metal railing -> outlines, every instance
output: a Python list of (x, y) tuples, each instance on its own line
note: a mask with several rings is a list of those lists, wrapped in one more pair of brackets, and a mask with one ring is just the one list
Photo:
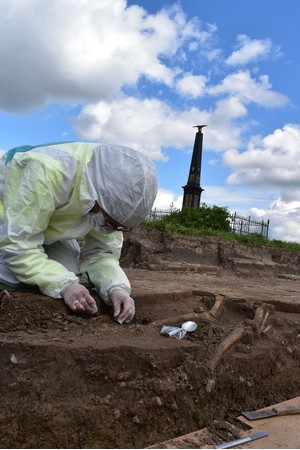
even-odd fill
[(175, 208), (171, 205), (169, 209), (166, 210), (162, 209), (158, 209), (154, 208), (147, 217), (147, 220), (161, 220), (168, 215), (169, 215), (174, 212), (178, 212), (181, 210)]
[(269, 225), (270, 221), (269, 220), (265, 221), (258, 221), (252, 220), (250, 216), (248, 218), (240, 217), (235, 213), (230, 216), (230, 221), (232, 232), (240, 234), (245, 234), (256, 233), (268, 238), (269, 229)]
[[(270, 220), (264, 221), (258, 221), (252, 220), (250, 216), (247, 218), (239, 216), (235, 213), (229, 216), (231, 231), (238, 234), (244, 234), (257, 233), (263, 236), (268, 239), (269, 229)], [(147, 220), (161, 220), (168, 215), (176, 211), (180, 211), (182, 210), (175, 208), (172, 204), (168, 210), (154, 208), (150, 213), (147, 218)]]

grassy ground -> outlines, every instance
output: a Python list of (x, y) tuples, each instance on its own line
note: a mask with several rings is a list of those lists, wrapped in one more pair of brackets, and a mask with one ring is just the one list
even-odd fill
[(281, 248), (293, 251), (300, 251), (300, 244), (296, 242), (283, 241), (274, 239), (273, 241), (257, 233), (243, 234), (238, 234), (231, 231), (227, 231), (217, 230), (210, 227), (201, 226), (199, 227), (192, 225), (169, 222), (164, 219), (163, 220), (149, 221), (147, 220), (143, 221), (142, 225), (149, 227), (171, 232), (176, 232), (189, 235), (207, 235), (216, 236), (221, 239), (234, 240), (248, 244), (259, 245), (265, 245), (271, 247)]

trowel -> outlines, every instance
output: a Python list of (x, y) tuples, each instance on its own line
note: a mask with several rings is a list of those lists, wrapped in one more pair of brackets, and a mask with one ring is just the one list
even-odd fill
[(241, 445), (242, 444), (258, 439), (268, 436), (268, 432), (263, 432), (265, 431), (261, 432), (258, 432), (246, 437), (238, 439), (221, 444), (214, 447), (216, 449), (225, 449), (230, 448)]
[(253, 420), (271, 417), (287, 415), (300, 414), (300, 406), (277, 406), (279, 407), (274, 407), (270, 409), (263, 410), (257, 411), (250, 411), (242, 412), (242, 415), (246, 417), (249, 420)]

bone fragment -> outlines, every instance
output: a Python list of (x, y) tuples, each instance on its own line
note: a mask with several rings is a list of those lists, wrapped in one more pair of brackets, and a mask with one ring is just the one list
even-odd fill
[(245, 331), (245, 326), (242, 324), (240, 324), (219, 344), (214, 355), (213, 356), (209, 364), (210, 367), (212, 371), (214, 371), (219, 363), (221, 359), (228, 350), (242, 338)]
[(219, 294), (216, 294), (215, 297), (215, 301), (213, 306), (209, 312), (209, 313), (214, 319), (218, 318), (222, 310), (222, 309), (224, 302), (224, 296)]
[(270, 314), (274, 309), (273, 305), (269, 305), (263, 304), (263, 305), (258, 307), (255, 312), (255, 316), (253, 320), (253, 323), (256, 329), (258, 336), (266, 331), (270, 329), (270, 324), (269, 326), (268, 321)]
[(213, 320), (212, 318), (207, 311), (202, 312), (204, 313), (190, 313), (174, 316), (167, 317), (150, 323), (150, 325), (159, 326), (167, 325), (180, 324), (186, 321), (203, 321), (207, 320), (211, 321)]
[(224, 296), (217, 294), (215, 297), (215, 301), (213, 307), (208, 311), (203, 310), (203, 312), (197, 313), (188, 313), (180, 315), (169, 317), (152, 322), (151, 321), (151, 325), (162, 326), (168, 324), (172, 324), (176, 323), (181, 324), (182, 322), (192, 320), (190, 321), (211, 322), (216, 322), (216, 318), (219, 316), (224, 300)]
[(8, 305), (11, 299), (11, 297), (8, 291), (7, 290), (3, 290), (0, 294), (0, 298), (1, 304), (0, 306), (2, 310), (4, 308), (7, 303)]

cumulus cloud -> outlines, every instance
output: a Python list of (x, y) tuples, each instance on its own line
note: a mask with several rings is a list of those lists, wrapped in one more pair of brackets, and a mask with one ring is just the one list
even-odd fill
[(250, 210), (259, 220), (270, 221), (270, 239), (279, 239), (285, 241), (300, 242), (300, 230), (298, 225), (300, 220), (300, 196), (298, 196), (298, 200), (294, 200), (290, 202), (286, 202), (280, 195), (275, 201), (270, 204), (270, 206), (265, 209), (254, 208)]
[(206, 77), (202, 75), (197, 75), (187, 74), (177, 81), (176, 87), (179, 92), (180, 93), (191, 98), (196, 98), (202, 95), (205, 91), (205, 87), (207, 78)]
[(231, 213), (236, 212), (241, 215), (249, 216), (249, 211), (253, 208), (258, 206), (262, 209), (267, 206), (266, 200), (262, 193), (251, 191), (242, 186), (205, 186), (205, 189), (201, 197), (201, 201), (209, 205), (216, 205), (230, 209)]
[(244, 65), (249, 63), (256, 62), (259, 60), (269, 58), (272, 50), (272, 43), (270, 39), (251, 39), (247, 36), (243, 34), (237, 37), (237, 45), (238, 49), (233, 52), (226, 60), (225, 63), (232, 66), (237, 65)]
[[(300, 129), (298, 125), (290, 124), (276, 130), (263, 138), (259, 135), (249, 138), (253, 122), (252, 107), (275, 108), (289, 106), (289, 98), (274, 89), (268, 75), (260, 73), (258, 63), (278, 56), (279, 52), (270, 39), (252, 39), (245, 35), (238, 36), (237, 45), (232, 54), (224, 61), (222, 49), (215, 45), (216, 25), (202, 23), (199, 18), (188, 19), (178, 3), (163, 7), (154, 14), (150, 14), (139, 5), (128, 6), (126, 0), (1, 0), (0, 31), (0, 111), (22, 113), (54, 103), (65, 106), (70, 113), (75, 134), (81, 139), (124, 144), (138, 149), (153, 159), (167, 161), (169, 156), (168, 149), (183, 150), (192, 147), (194, 132), (192, 126), (200, 123), (208, 125), (204, 132), (204, 151), (219, 152), (218, 157), (231, 172), (228, 178), (228, 185), (222, 189), (212, 186), (202, 194), (211, 203), (226, 206), (230, 204), (239, 211), (250, 212), (264, 218), (269, 214), (279, 236), (292, 236), (292, 229), (296, 230), (299, 213), (300, 190), (298, 186)], [(160, 188), (155, 207), (167, 208), (172, 204), (181, 207), (183, 197)], [(273, 200), (259, 198), (257, 187), (268, 190)], [(236, 69), (252, 63), (256, 64), (255, 71)], [(284, 234), (281, 218), (286, 218), (289, 231)], [(249, 143), (245, 150), (245, 136)]]
[[(81, 138), (113, 142), (118, 141), (141, 149), (155, 159), (166, 159), (164, 147), (183, 148), (191, 143), (190, 127), (200, 122), (209, 125), (205, 139), (205, 147), (220, 152), (239, 147), (242, 141), (243, 128), (237, 121), (248, 116), (248, 102), (270, 107), (280, 106), (288, 100), (284, 96), (273, 91), (267, 76), (257, 79), (252, 78), (249, 72), (239, 72), (228, 75), (216, 85), (194, 69), (186, 71), (185, 64), (190, 58), (190, 51), (196, 59), (201, 54), (201, 60), (220, 54), (220, 49), (214, 48), (214, 38), (217, 28), (212, 24), (203, 24), (196, 18), (188, 20), (178, 5), (163, 8), (155, 14), (148, 14), (146, 10), (136, 4), (128, 7), (125, 0), (56, 0), (40, 2), (33, 0), (2, 0), (0, 22), (0, 59), (5, 70), (0, 71), (0, 108), (9, 111), (24, 111), (52, 101), (76, 105), (80, 112), (73, 122), (75, 131)], [(162, 95), (150, 96), (146, 86), (143, 92), (139, 89), (141, 80), (146, 80), (153, 90), (156, 84), (179, 95), (175, 103), (167, 102)], [(190, 100), (206, 97), (212, 99), (208, 109), (180, 101), (180, 97)], [(245, 45), (248, 39), (240, 39)], [(215, 96), (220, 97), (213, 103)]]
[(159, 188), (157, 196), (153, 208), (159, 210), (169, 210), (170, 208), (179, 209), (181, 210), (182, 206), (183, 199), (183, 195), (178, 196), (171, 191), (166, 189)]
[(0, 53), (1, 65), (6, 68), (0, 71), (0, 108), (9, 111), (24, 111), (50, 101), (67, 102), (72, 103), (106, 100), (119, 93), (125, 85), (135, 85), (141, 76), (171, 86), (178, 69), (162, 61), (162, 57), (172, 57), (186, 42), (209, 38), (199, 31), (194, 21), (187, 21), (181, 9), (175, 5), (168, 8), (163, 8), (155, 14), (147, 14), (142, 7), (135, 5), (128, 7), (125, 0), (75, 0), (56, 0), (39, 2), (35, 0), (2, 0), (0, 20)]
[(234, 125), (234, 120), (245, 115), (246, 111), (243, 105), (235, 98), (218, 101), (214, 110), (201, 110), (195, 107), (191, 107), (185, 110), (177, 109), (160, 100), (152, 98), (140, 99), (133, 97), (124, 97), (111, 102), (101, 102), (90, 104), (83, 108), (78, 116), (73, 122), (75, 131), (84, 139), (108, 142), (122, 142), (147, 154), (154, 159), (166, 159), (164, 148), (171, 147), (179, 150), (192, 145), (193, 137), (191, 126), (199, 124), (199, 119), (204, 124), (210, 125), (205, 130), (205, 149), (210, 149), (216, 151), (224, 151), (240, 145), (241, 137), (241, 128)]
[(271, 134), (262, 139), (260, 148), (250, 144), (247, 150), (243, 152), (239, 152), (236, 150), (228, 150), (224, 155), (224, 165), (232, 167), (232, 172), (227, 181), (230, 184), (246, 184), (268, 188), (294, 189), (299, 187), (299, 176), (300, 164), (299, 160), (300, 148), (300, 125), (289, 124), (280, 129), (276, 130)]
[(287, 96), (272, 90), (272, 86), (267, 75), (261, 75), (257, 80), (252, 77), (249, 71), (242, 71), (242, 70), (227, 76), (217, 85), (212, 87), (207, 91), (211, 94), (223, 95), (226, 94), (238, 96), (244, 103), (252, 102), (265, 107), (276, 107), (285, 105), (289, 102)]
[[(299, 221), (300, 217), (300, 193), (299, 180), (300, 164), (299, 160), (300, 148), (300, 126), (296, 124), (287, 124), (281, 129), (277, 129), (272, 133), (249, 144), (248, 148), (243, 152), (232, 150), (226, 151), (223, 156), (223, 163), (230, 168), (232, 172), (227, 179), (228, 185), (241, 187), (252, 186), (255, 192), (260, 192), (264, 197), (264, 204), (258, 207), (258, 198), (249, 209), (249, 213), (260, 220), (270, 220), (271, 237), (287, 241), (300, 241)], [(268, 203), (268, 192), (270, 196)]]

